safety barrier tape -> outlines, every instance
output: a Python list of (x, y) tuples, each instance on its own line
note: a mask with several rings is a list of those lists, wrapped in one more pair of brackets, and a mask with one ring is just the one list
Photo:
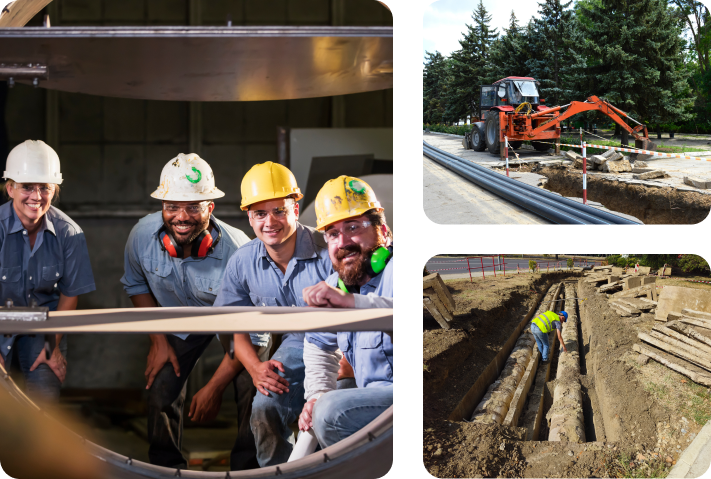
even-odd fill
[(711, 161), (709, 158), (705, 158), (693, 157), (679, 154), (663, 153), (652, 151), (646, 150), (625, 148), (613, 147), (585, 143), (585, 146), (588, 147), (598, 148), (637, 153), (648, 155), (661, 157), (676, 158), (689, 159), (701, 161)]

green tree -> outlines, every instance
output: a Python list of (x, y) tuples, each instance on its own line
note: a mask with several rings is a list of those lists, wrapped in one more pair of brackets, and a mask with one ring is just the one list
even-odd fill
[(693, 104), (694, 98), (690, 95), (687, 80), (690, 74), (683, 66), (682, 58), (684, 43), (682, 36), (682, 21), (676, 11), (667, 5), (666, 0), (580, 0), (578, 13), (584, 17), (579, 23), (585, 38), (582, 51), (587, 57), (587, 66), (583, 76), (586, 89), (606, 98), (617, 107), (634, 113), (642, 119), (652, 123), (685, 121), (691, 117), (687, 109)]
[(574, 13), (570, 8), (572, 1), (564, 2), (560, 0), (544, 0), (538, 3), (539, 18), (533, 18), (530, 34), (527, 38), (531, 49), (535, 53), (527, 62), (527, 66), (532, 76), (540, 82), (540, 94), (552, 105), (557, 105), (575, 99), (578, 92), (574, 87), (573, 77), (585, 64), (584, 60), (581, 55), (576, 52), (576, 48), (583, 42)]
[(456, 121), (465, 117), (469, 114), (477, 115), (480, 91), (480, 85), (486, 81), (487, 64), (490, 54), (490, 46), (498, 35), (495, 29), (490, 28), (491, 17), (481, 1), (472, 15), (473, 25), (466, 24), (466, 30), (463, 34), (463, 39), (459, 40), (461, 48), (451, 54), (451, 79), (445, 100), (446, 105), (444, 116), (449, 121)]
[(509, 26), (504, 34), (493, 42), (490, 49), (490, 55), (488, 65), (487, 83), (492, 83), (500, 79), (510, 76), (529, 76), (529, 70), (526, 64), (530, 58), (531, 54), (528, 49), (527, 33), (530, 28), (530, 21), (528, 27), (523, 28), (518, 25), (518, 21), (512, 9)]
[(679, 265), (684, 272), (697, 272), (705, 275), (709, 275), (710, 270), (709, 265), (701, 256), (695, 255), (683, 255), (679, 260)]
[(426, 57), (424, 62), (423, 83), (423, 123), (429, 124), (434, 123), (442, 123), (445, 110), (443, 99), (448, 88), (447, 81), (447, 61), (440, 52), (436, 51), (435, 53), (425, 52)]

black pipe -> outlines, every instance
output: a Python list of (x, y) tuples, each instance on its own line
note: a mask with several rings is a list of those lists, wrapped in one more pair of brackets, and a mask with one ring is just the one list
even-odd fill
[[(583, 222), (579, 224), (610, 224), (609, 221), (602, 219), (595, 215), (591, 215), (588, 211), (580, 211), (580, 210), (560, 201), (560, 196), (551, 194), (544, 190), (534, 188), (534, 192), (522, 187), (524, 184), (512, 180), (486, 168), (480, 167), (487, 171), (481, 172), (473, 166), (478, 166), (463, 160), (457, 164), (463, 166), (476, 176), (481, 176), (490, 183), (495, 181), (497, 185), (503, 188), (512, 190), (533, 200), (545, 204), (570, 216), (575, 217)], [(540, 194), (544, 192), (549, 195)]]
[[(556, 195), (540, 188), (507, 178), (505, 180), (510, 182), (517, 187), (528, 191), (534, 194), (538, 197), (547, 198), (561, 204), (567, 205), (582, 213), (591, 214), (610, 223), (618, 225), (642, 225), (645, 223), (639, 223), (590, 206), (585, 205), (564, 197)], [(475, 163), (471, 163), (464, 159), (435, 147), (423, 141), (423, 145), (434, 150), (450, 159), (457, 161), (473, 168), (480, 174), (493, 178), (502, 178), (502, 175)]]
[(454, 162), (446, 159), (435, 153), (430, 152), (426, 155), (443, 166), (455, 172), (469, 180), (475, 184), (496, 194), (547, 220), (557, 224), (586, 224), (584, 221), (560, 211), (547, 205), (539, 203), (527, 195), (523, 195), (509, 188), (502, 187), (495, 181), (487, 181)]

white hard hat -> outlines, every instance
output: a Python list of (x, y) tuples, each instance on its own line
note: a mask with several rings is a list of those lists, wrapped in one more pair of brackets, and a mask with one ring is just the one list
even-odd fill
[(177, 157), (169, 161), (164, 167), (161, 173), (160, 184), (156, 190), (150, 196), (161, 200), (178, 201), (204, 201), (223, 197), (225, 194), (215, 186), (214, 175), (211, 168), (207, 162), (200, 158), (197, 154), (191, 153), (187, 155), (180, 153)]
[(63, 181), (60, 169), (60, 163), (59, 158), (55, 151), (41, 140), (27, 140), (13, 148), (7, 158), (6, 167), (3, 178), (7, 179), (11, 179), (18, 183), (34, 183), (61, 184)]

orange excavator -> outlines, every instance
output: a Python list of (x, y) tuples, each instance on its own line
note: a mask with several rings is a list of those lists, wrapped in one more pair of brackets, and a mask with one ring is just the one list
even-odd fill
[[(647, 128), (605, 100), (593, 95), (583, 102), (573, 101), (566, 105), (551, 107), (543, 105), (545, 101), (539, 97), (537, 80), (530, 77), (507, 77), (496, 82), (492, 85), (482, 85), (480, 92), (480, 121), (474, 122), (471, 132), (466, 135), (463, 141), (464, 148), (479, 151), (488, 149), (490, 153), (499, 155), (505, 136), (511, 148), (518, 149), (524, 141), (531, 141), (532, 146), (539, 151), (547, 151), (561, 135), (561, 122), (579, 113), (587, 111), (599, 111), (610, 117), (625, 130), (635, 138), (635, 148), (650, 150), (657, 148), (649, 139)], [(621, 117), (627, 118), (638, 125), (632, 129)]]

